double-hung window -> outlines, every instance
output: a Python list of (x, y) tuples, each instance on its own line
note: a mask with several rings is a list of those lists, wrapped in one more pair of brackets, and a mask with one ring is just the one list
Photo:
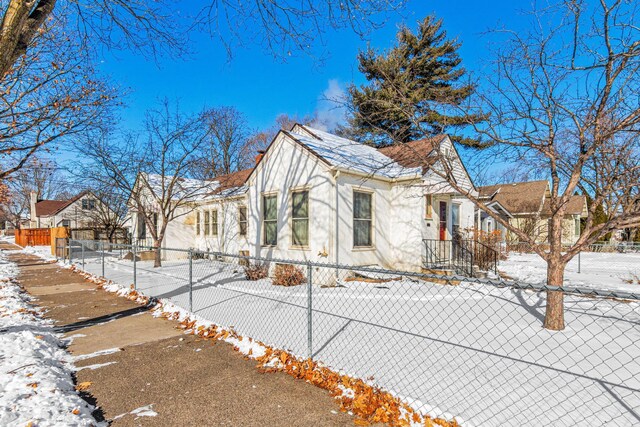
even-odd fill
[(263, 195), (263, 244), (267, 246), (277, 246), (277, 195), (273, 194), (274, 195)]
[(247, 208), (244, 206), (240, 206), (239, 209), (239, 232), (240, 236), (246, 236), (247, 234)]
[(211, 210), (211, 233), (214, 237), (218, 235), (218, 212), (217, 210), (213, 210), (212, 212)]
[(309, 192), (305, 190), (306, 191), (296, 191), (292, 192), (292, 244), (295, 246), (308, 246), (309, 242)]
[(200, 211), (196, 211), (196, 235), (198, 235), (199, 236), (201, 232), (201, 216)]
[(353, 192), (353, 235), (354, 247), (372, 247), (372, 228), (373, 224), (372, 217), (372, 194), (364, 192)]
[(210, 213), (208, 210), (204, 212), (204, 235), (207, 236), (210, 234)]
[(85, 210), (94, 210), (95, 208), (95, 199), (92, 199), (88, 198), (86, 199), (82, 199), (82, 209)]

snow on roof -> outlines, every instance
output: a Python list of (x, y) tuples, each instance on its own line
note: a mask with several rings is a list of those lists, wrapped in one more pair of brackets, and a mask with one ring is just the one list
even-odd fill
[[(206, 195), (216, 190), (221, 185), (216, 181), (209, 181), (187, 178), (178, 178), (173, 189), (172, 200), (195, 201), (204, 199)], [(163, 177), (158, 174), (147, 174), (146, 180), (150, 189), (154, 192), (157, 197), (163, 195)], [(174, 177), (168, 175), (164, 177), (164, 182), (165, 192), (169, 187)]]
[(404, 167), (374, 148), (318, 129), (299, 125), (294, 127), (289, 134), (299, 142), (304, 145), (314, 153), (331, 165), (343, 169), (363, 174), (388, 178), (396, 178), (416, 175), (421, 176), (421, 168), (408, 168)]
[[(173, 200), (196, 201), (201, 201), (207, 199), (215, 199), (228, 197), (245, 193), (249, 189), (245, 184), (247, 178), (252, 169), (247, 169), (241, 171), (225, 175), (219, 176), (210, 180), (202, 180), (187, 178), (179, 178), (174, 189)], [(147, 182), (156, 195), (162, 195), (162, 179), (161, 175), (155, 174), (148, 174)], [(169, 186), (173, 176), (165, 176), (166, 187)]]

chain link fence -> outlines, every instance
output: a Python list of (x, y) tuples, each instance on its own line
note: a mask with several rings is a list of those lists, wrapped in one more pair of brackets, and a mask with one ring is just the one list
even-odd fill
[[(585, 245), (581, 250), (584, 252), (618, 253), (640, 253), (640, 242), (628, 242), (625, 241), (621, 242), (596, 243)], [(523, 242), (504, 242), (500, 245), (507, 253), (511, 252), (522, 253), (534, 253), (534, 251), (531, 244)], [(563, 247), (568, 249), (572, 245), (563, 245)], [(548, 246), (543, 244), (542, 247), (548, 250)]]
[(301, 357), (310, 357), (340, 372), (357, 377), (391, 392), (427, 415), (456, 419), (466, 425), (512, 426), (529, 425), (604, 425), (627, 426), (640, 424), (640, 293), (574, 288), (553, 288), (565, 292), (565, 330), (551, 331), (542, 328), (547, 287), (503, 281), (415, 273), (177, 249), (161, 249), (161, 266), (155, 267), (154, 248), (99, 242), (70, 240), (58, 253), (83, 270), (123, 285), (132, 285), (144, 295), (165, 299), (205, 319)]

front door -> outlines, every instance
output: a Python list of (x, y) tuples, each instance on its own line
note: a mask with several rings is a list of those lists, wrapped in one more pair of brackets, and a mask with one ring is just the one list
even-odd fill
[(447, 203), (444, 201), (439, 201), (439, 240), (446, 240), (447, 220)]

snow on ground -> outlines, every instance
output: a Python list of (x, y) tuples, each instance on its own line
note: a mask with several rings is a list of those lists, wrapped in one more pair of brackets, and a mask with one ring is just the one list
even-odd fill
[[(565, 285), (601, 290), (622, 291), (640, 294), (640, 284), (636, 283), (629, 284), (624, 281), (636, 278), (640, 279), (640, 253), (613, 253), (583, 252), (579, 257), (574, 257), (568, 264), (565, 271)], [(536, 254), (512, 253), (507, 260), (500, 262), (499, 269), (515, 280), (535, 284), (542, 284), (546, 282), (546, 263)], [(578, 262), (580, 266), (580, 272), (578, 272)]]
[[(566, 295), (565, 300), (567, 328), (563, 331), (553, 332), (542, 328), (545, 306), (544, 294), (507, 287), (476, 283), (447, 286), (406, 278), (381, 284), (345, 282), (343, 287), (312, 286), (312, 311), (307, 308), (308, 294), (305, 286), (274, 287), (269, 280), (247, 281), (240, 266), (217, 261), (200, 259), (193, 261), (193, 312), (200, 318), (234, 330), (239, 334), (303, 357), (309, 357), (308, 317), (312, 318), (311, 353), (315, 359), (336, 370), (374, 383), (400, 397), (425, 414), (461, 419), (468, 425), (632, 425), (638, 423), (640, 410), (640, 311), (640, 303)], [(187, 260), (174, 259), (155, 269), (150, 262), (137, 262), (137, 289), (145, 295), (166, 299), (185, 310), (189, 308), (189, 269)], [(133, 283), (133, 263), (115, 252), (106, 256), (105, 273), (107, 278), (125, 287)], [(101, 276), (101, 257), (87, 251), (85, 255), (85, 271)], [(332, 269), (313, 269), (314, 279), (327, 279), (336, 272)]]
[(28, 254), (36, 255), (47, 261), (55, 261), (56, 257), (51, 254), (51, 246), (26, 246), (21, 252)]
[(53, 332), (51, 321), (43, 320), (34, 306), (30, 304), (30, 296), (22, 290), (13, 279), (18, 273), (17, 265), (7, 260), (4, 251), (0, 254), (0, 426), (26, 425), (51, 426), (55, 425), (82, 426), (100, 425), (92, 416), (93, 407), (80, 398), (75, 390), (72, 375), (73, 364), (70, 355), (63, 349), (60, 336)]

